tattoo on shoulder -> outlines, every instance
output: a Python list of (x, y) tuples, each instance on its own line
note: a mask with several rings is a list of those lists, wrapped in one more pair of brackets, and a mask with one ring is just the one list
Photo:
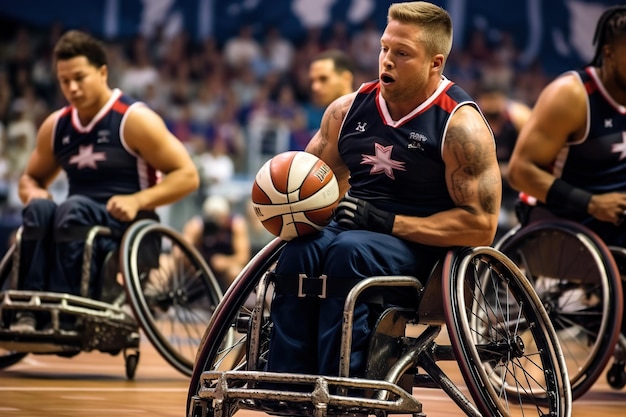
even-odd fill
[(477, 194), (482, 209), (489, 213), (496, 213), (499, 204), (494, 191), (499, 180), (492, 172), (492, 170), (487, 170), (487, 156), (491, 149), (487, 149), (487, 145), (472, 139), (472, 135), (464, 125), (449, 126), (446, 136), (446, 145), (456, 161), (456, 167), (451, 174), (451, 178), (453, 186), (453, 193), (452, 198), (459, 207), (467, 209), (467, 202)]
[(351, 101), (349, 98), (345, 98), (332, 103), (327, 111), (328, 116), (323, 118), (318, 138), (310, 150), (318, 155), (320, 155), (328, 143), (331, 123), (334, 123), (340, 125), (343, 121), (349, 108)]

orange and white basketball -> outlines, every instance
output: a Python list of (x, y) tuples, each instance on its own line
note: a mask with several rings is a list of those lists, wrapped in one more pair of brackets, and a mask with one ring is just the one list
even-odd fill
[(252, 190), (252, 203), (257, 216), (267, 230), (284, 240), (290, 240), (296, 237), (318, 232), (330, 222), (339, 197), (339, 189), (337, 181), (330, 167), (323, 161), (314, 155), (303, 151), (289, 151), (274, 156), (262, 166), (256, 175)]

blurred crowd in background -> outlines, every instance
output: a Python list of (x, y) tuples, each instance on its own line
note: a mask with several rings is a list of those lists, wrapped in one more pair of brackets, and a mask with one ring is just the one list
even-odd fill
[[(198, 193), (164, 210), (162, 216), (164, 222), (181, 231), (186, 220), (200, 213), (203, 200), (210, 194), (223, 194), (232, 201), (236, 210), (244, 213), (252, 179), (264, 161), (281, 151), (302, 149), (319, 125), (323, 110), (310, 103), (308, 67), (312, 58), (323, 50), (337, 48), (349, 53), (356, 64), (355, 88), (363, 82), (377, 78), (380, 29), (372, 20), (350, 35), (341, 22), (335, 23), (329, 34), (311, 28), (304, 40), (296, 44), (285, 38), (277, 28), (270, 27), (263, 33), (253, 33), (253, 26), (242, 26), (237, 35), (220, 44), (211, 38), (195, 43), (183, 32), (167, 38), (158, 33), (154, 36), (106, 42), (109, 62), (109, 84), (146, 103), (163, 116), (170, 130), (183, 142), (196, 161), (203, 183)], [(34, 146), (38, 126), (49, 113), (66, 103), (58, 89), (51, 61), (51, 48), (65, 28), (58, 24), (45, 30), (16, 25), (11, 34), (0, 38), (0, 195), (1, 199), (0, 226), (7, 231), (19, 225), (21, 205), (16, 192), (17, 181)], [(444, 73), (477, 98), (484, 88), (502, 90), (511, 98), (532, 106), (539, 92), (555, 74), (547, 74), (539, 61), (521, 68), (518, 58), (519, 53), (508, 33), (502, 33), (495, 39), (476, 29), (464, 45), (455, 46)], [(55, 199), (64, 197), (65, 185), (62, 177), (52, 188)]]

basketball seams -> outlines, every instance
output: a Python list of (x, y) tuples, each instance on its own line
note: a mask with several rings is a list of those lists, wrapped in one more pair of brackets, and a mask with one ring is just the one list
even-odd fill
[(287, 240), (300, 236), (310, 234), (322, 229), (331, 219), (339, 194), (338, 184), (329, 166), (314, 155), (301, 151), (289, 151), (277, 155), (263, 165), (256, 176), (252, 191), (252, 201), (255, 213), (266, 229), (275, 235)]

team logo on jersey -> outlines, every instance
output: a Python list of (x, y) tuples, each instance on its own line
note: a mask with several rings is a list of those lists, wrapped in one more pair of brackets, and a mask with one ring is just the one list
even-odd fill
[(355, 131), (361, 132), (365, 132), (365, 129), (367, 125), (367, 122), (357, 122), (357, 128), (356, 126)]
[(93, 169), (97, 169), (97, 162), (106, 160), (106, 152), (93, 152), (93, 145), (88, 145), (86, 146), (79, 146), (79, 152), (75, 155), (70, 158), (69, 163), (77, 165), (77, 169), (81, 169), (89, 167)]
[(613, 119), (609, 118), (604, 120), (604, 128), (612, 128), (613, 126)]
[(422, 151), (424, 150), (423, 143), (427, 141), (427, 137), (424, 135), (420, 133), (416, 132), (411, 132), (409, 136), (409, 142), (407, 148), (410, 149), (418, 149), (418, 150)]
[(109, 143), (109, 140), (110, 132), (107, 128), (107, 130), (101, 130), (97, 132), (98, 137), (97, 138), (96, 143), (100, 144), (101, 143)]
[(619, 159), (620, 161), (625, 158), (626, 158), (626, 132), (622, 132), (622, 142), (620, 143), (615, 143), (612, 145), (611, 152), (614, 153), (620, 153)]
[(65, 145), (69, 144), (70, 142), (70, 135), (67, 135), (62, 138), (62, 144)]
[(370, 175), (383, 173), (392, 179), (395, 179), (394, 173), (394, 169), (400, 171), (406, 171), (405, 162), (397, 161), (391, 159), (391, 156), (393, 145), (388, 146), (384, 146), (378, 143), (375, 143), (375, 155), (366, 155), (362, 154), (361, 164), (367, 165), (368, 164), (373, 166), (370, 171)]

